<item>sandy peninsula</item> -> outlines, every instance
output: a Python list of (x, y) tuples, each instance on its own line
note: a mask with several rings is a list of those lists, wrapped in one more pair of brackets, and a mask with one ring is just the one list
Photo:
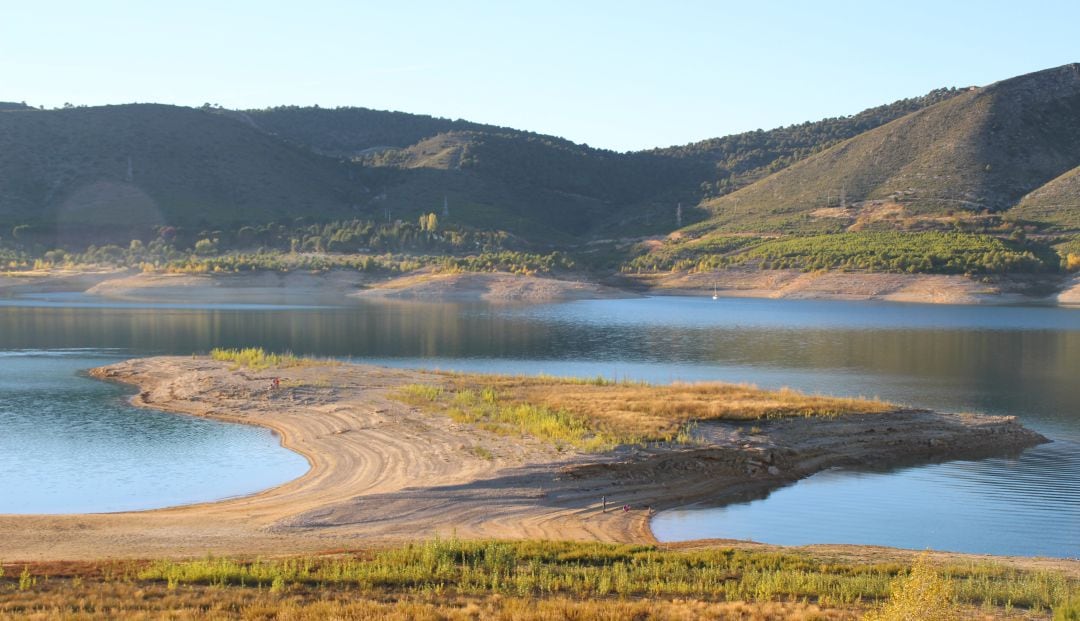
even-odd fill
[[(204, 358), (160, 357), (134, 360), (93, 370), (93, 376), (138, 387), (133, 403), (177, 413), (268, 427), (280, 434), (283, 445), (307, 457), (311, 470), (292, 482), (247, 497), (151, 511), (104, 514), (0, 516), (0, 554), (5, 561), (22, 560), (200, 556), (207, 554), (278, 554), (358, 548), (453, 533), (465, 537), (652, 542), (647, 510), (754, 496), (833, 466), (883, 465), (1015, 452), (1047, 440), (1010, 418), (906, 410), (826, 419), (786, 419), (746, 426), (732, 423), (703, 423), (699, 442), (691, 446), (623, 449), (604, 454), (577, 453), (534, 440), (496, 435), (395, 401), (394, 392), (405, 383), (441, 384), (446, 375), (349, 364), (304, 366), (277, 371), (255, 371)], [(606, 496), (610, 505), (632, 505), (632, 511), (602, 511), (601, 498)], [(281, 389), (269, 388), (273, 376), (284, 377)]]

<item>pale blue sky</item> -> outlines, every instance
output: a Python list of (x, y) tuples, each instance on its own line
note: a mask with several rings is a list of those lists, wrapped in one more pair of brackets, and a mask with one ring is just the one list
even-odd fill
[(846, 114), (942, 86), (984, 84), (1034, 70), (1080, 61), (1080, 1), (896, 1), (586, 2), (427, 2), (379, 1), (240, 2), (191, 0), (164, 2), (5, 0), (0, 4), (0, 99), (43, 105), (155, 102), (195, 105), (210, 102), (237, 109), (285, 104), (370, 107), (469, 119), (559, 135), (595, 146), (624, 150), (683, 143), (715, 136)]

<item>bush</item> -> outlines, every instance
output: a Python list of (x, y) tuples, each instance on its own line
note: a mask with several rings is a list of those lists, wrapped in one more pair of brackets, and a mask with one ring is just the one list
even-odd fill
[(949, 580), (939, 575), (925, 553), (917, 559), (908, 575), (897, 579), (891, 585), (889, 599), (881, 606), (866, 615), (863, 621), (952, 621), (960, 618), (955, 601), (955, 593)]

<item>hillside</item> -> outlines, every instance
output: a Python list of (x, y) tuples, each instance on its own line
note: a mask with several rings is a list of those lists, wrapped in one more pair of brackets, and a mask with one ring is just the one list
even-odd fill
[(653, 153), (707, 162), (715, 167), (712, 178), (701, 186), (708, 198), (727, 194), (845, 140), (911, 113), (951, 98), (963, 92), (955, 88), (944, 88), (934, 90), (923, 96), (904, 99), (862, 111), (854, 115), (830, 118), (763, 131), (759, 130), (706, 140), (686, 145), (653, 150)]
[(676, 227), (675, 207), (680, 201), (690, 206), (700, 201), (699, 183), (711, 176), (711, 167), (703, 162), (654, 153), (619, 153), (577, 144), (565, 139), (509, 128), (420, 115), (355, 108), (334, 109), (283, 107), (227, 114), (317, 152), (353, 158), (378, 171), (383, 182), (378, 197), (381, 209), (412, 216), (424, 209), (440, 211), (446, 197), (454, 220), (472, 226), (505, 228), (542, 242), (565, 242), (626, 231), (634, 233), (664, 233)]
[[(441, 205), (441, 193), (449, 194), (452, 214), (475, 226), (492, 225), (490, 218), (510, 229), (548, 226), (582, 238), (602, 237), (623, 229), (639, 233), (664, 233), (676, 227), (675, 207), (680, 201), (692, 206), (699, 198), (694, 188), (707, 170), (696, 163), (648, 154), (610, 152), (555, 138), (517, 132), (457, 131), (440, 134), (405, 148), (385, 150), (362, 160), (368, 166), (400, 170), (395, 183), (386, 188), (386, 201), (391, 204), (407, 201)], [(432, 188), (433, 178), (440, 182)]]
[(354, 167), (290, 145), (253, 128), (207, 111), (174, 106), (137, 104), (89, 108), (68, 108), (59, 110), (7, 109), (0, 111), (0, 220), (6, 232), (16, 225), (28, 225), (23, 234), (33, 234), (46, 242), (58, 235), (58, 243), (99, 238), (129, 240), (156, 225), (212, 227), (309, 215), (324, 217), (351, 217), (366, 188), (355, 179)]
[(1054, 231), (1080, 233), (1080, 166), (1058, 177), (1024, 197), (1017, 206), (1009, 211), (1009, 216), (1017, 220), (1047, 225)]
[(999, 82), (983, 88), (973, 89), (854, 137), (738, 191), (703, 203), (714, 216), (691, 231), (723, 230), (730, 231), (823, 232), (873, 225), (894, 229), (925, 225), (927, 219), (984, 211), (1001, 212), (1015, 205), (1022, 197), (1080, 164), (1080, 65), (1072, 64)]

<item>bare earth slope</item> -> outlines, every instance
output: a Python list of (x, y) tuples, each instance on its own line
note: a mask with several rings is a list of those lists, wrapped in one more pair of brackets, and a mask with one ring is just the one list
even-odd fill
[[(959, 304), (963, 305), (1038, 303), (1068, 305), (1067, 283), (1054, 276), (1000, 277), (984, 282), (962, 275), (835, 272), (804, 272), (800, 270), (763, 270), (741, 266), (707, 273), (667, 273), (643, 275), (631, 277), (655, 293), (697, 295), (704, 295), (713, 292), (722, 297), (753, 297), (787, 299), (867, 300), (910, 303)], [(1067, 290), (1059, 295), (1051, 294), (1063, 284)]]
[[(1046, 440), (1008, 418), (942, 414), (911, 410), (830, 419), (796, 419), (759, 425), (763, 431), (748, 435), (732, 424), (703, 424), (704, 445), (682, 448), (626, 449), (605, 456), (560, 452), (536, 441), (494, 435), (435, 414), (426, 414), (389, 398), (395, 386), (411, 382), (444, 383), (445, 376), (359, 365), (311, 366), (259, 373), (204, 359), (165, 357), (130, 361), (94, 370), (93, 376), (138, 385), (137, 404), (185, 414), (266, 426), (280, 433), (284, 445), (306, 456), (312, 469), (300, 479), (256, 495), (219, 502), (133, 513), (47, 516), (0, 515), (0, 557), (13, 560), (203, 555), (207, 553), (268, 554), (355, 547), (455, 532), (462, 537), (530, 538), (618, 541), (651, 541), (646, 506), (663, 507), (761, 492), (832, 466), (936, 459), (1015, 451)], [(615, 505), (630, 504), (635, 510), (601, 512), (601, 495)], [(271, 391), (268, 380), (280, 373), (286, 387)]]

